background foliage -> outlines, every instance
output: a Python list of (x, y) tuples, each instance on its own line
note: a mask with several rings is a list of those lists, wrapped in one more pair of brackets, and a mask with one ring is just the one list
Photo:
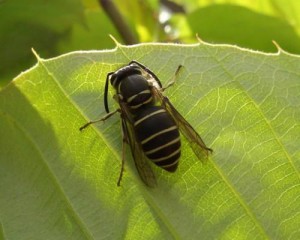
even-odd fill
[(21, 71), (31, 66), (35, 61), (31, 48), (35, 49), (42, 56), (46, 58), (53, 57), (71, 51), (97, 49), (108, 49), (115, 46), (108, 35), (112, 34), (122, 43), (128, 44), (142, 42), (151, 42), (172, 41), (188, 43), (197, 43), (196, 34), (205, 41), (213, 43), (227, 43), (265, 52), (277, 52), (272, 40), (276, 41), (282, 48), (291, 53), (300, 53), (300, 3), (296, 0), (255, 0), (222, 0), (214, 1), (210, 0), (198, 1), (194, 0), (184, 1), (144, 0), (126, 1), (118, 0), (112, 1), (128, 26), (125, 35), (132, 34), (133, 38), (131, 42), (126, 41), (126, 36), (122, 35), (115, 27), (115, 22), (106, 14), (112, 10), (100, 7), (107, 1), (85, 0), (55, 0), (51, 1), (37, 0), (12, 0), (8, 1), (2, 0), (0, 4), (0, 86), (3, 86)]

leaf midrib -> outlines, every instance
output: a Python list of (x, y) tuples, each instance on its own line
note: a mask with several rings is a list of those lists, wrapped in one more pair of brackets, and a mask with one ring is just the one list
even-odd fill
[[(140, 186), (140, 190), (143, 194), (143, 196), (148, 204), (152, 207), (165, 225), (166, 227), (174, 238), (175, 239), (181, 239), (178, 234), (176, 230), (168, 220), (167, 216), (163, 214), (163, 213), (159, 208), (157, 204), (153, 201), (151, 196), (148, 192), (144, 190), (144, 185)], [(38, 57), (38, 60), (47, 72), (48, 74), (54, 81), (60, 89), (63, 94), (66, 98), (71, 103), (82, 116), (85, 116), (83, 113), (65, 91), (53, 75), (53, 74), (50, 73), (48, 69), (43, 62), (43, 60)], [(96, 128), (92, 127), (92, 128), (96, 133), (98, 135), (106, 142), (106, 145), (115, 156), (117, 160), (121, 157), (117, 154), (117, 153), (112, 146), (105, 141), (105, 137), (98, 131), (97, 132)], [(76, 213), (76, 212), (73, 207), (71, 208), (75, 213), (75, 214), (84, 227), (86, 231), (83, 232), (87, 232), (88, 228), (87, 227)], [(68, 199), (64, 194), (64, 197), (69, 204), (71, 207), (72, 205)], [(131, 169), (129, 169), (129, 170), (132, 176), (133, 174)], [(56, 181), (56, 183), (59, 187), (58, 181)], [(62, 193), (64, 193), (64, 191), (60, 188)], [(90, 121), (85, 117), (83, 117), (88, 121)], [(90, 234), (88, 236), (92, 237)]]

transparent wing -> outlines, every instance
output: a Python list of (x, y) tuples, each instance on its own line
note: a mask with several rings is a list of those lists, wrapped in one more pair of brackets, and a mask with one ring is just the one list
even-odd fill
[(200, 136), (194, 129), (184, 118), (176, 109), (171, 103), (167, 97), (162, 94), (160, 90), (154, 87), (153, 86), (153, 91), (158, 100), (161, 102), (162, 106), (163, 107), (172, 115), (175, 121), (176, 121), (181, 132), (188, 141), (198, 159), (202, 161), (205, 161), (204, 154), (207, 158), (208, 154), (213, 152), (213, 150), (212, 149), (207, 147), (204, 142)]
[(146, 185), (150, 187), (154, 187), (157, 185), (154, 173), (153, 172), (150, 165), (148, 164), (148, 160), (142, 150), (141, 146), (137, 141), (135, 137), (134, 130), (129, 117), (126, 107), (124, 104), (120, 103), (121, 108), (122, 112), (122, 127), (124, 136), (126, 141), (130, 146), (135, 165), (141, 178)]

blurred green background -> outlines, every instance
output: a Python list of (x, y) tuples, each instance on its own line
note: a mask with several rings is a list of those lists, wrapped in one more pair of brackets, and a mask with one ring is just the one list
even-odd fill
[(36, 61), (30, 49), (34, 48), (42, 58), (49, 58), (73, 51), (80, 50), (98, 50), (114, 48), (115, 44), (109, 36), (109, 34), (113, 36), (120, 42), (124, 44), (131, 44), (145, 42), (165, 42), (194, 43), (198, 41), (195, 35), (207, 42), (232, 44), (251, 49), (267, 52), (277, 52), (276, 48), (272, 41), (276, 41), (281, 48), (291, 53), (300, 54), (300, 1), (296, 0), (181, 0), (174, 1), (154, 0), (133, 0), (129, 1), (119, 0), (31, 0), (0, 0), (0, 88), (4, 86), (22, 71), (31, 67)]

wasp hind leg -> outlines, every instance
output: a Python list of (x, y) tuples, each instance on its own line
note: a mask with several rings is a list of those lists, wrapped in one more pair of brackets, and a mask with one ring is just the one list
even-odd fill
[(86, 128), (90, 125), (98, 122), (104, 121), (109, 118), (113, 115), (118, 112), (120, 112), (120, 109), (118, 109), (114, 111), (107, 114), (102, 118), (97, 120), (87, 122), (87, 123), (79, 128), (80, 132), (81, 131)]
[(122, 157), (121, 168), (117, 184), (117, 186), (120, 186), (121, 181), (123, 176), (125, 161), (125, 156), (126, 144), (129, 144), (129, 138), (127, 130), (126, 122), (122, 118)]
[(127, 143), (127, 141), (124, 135), (124, 134), (123, 132), (122, 147), (122, 157), (121, 168), (119, 176), (117, 183), (118, 188), (120, 186), (123, 175), (125, 162), (125, 152), (126, 146), (125, 148), (125, 143)]

